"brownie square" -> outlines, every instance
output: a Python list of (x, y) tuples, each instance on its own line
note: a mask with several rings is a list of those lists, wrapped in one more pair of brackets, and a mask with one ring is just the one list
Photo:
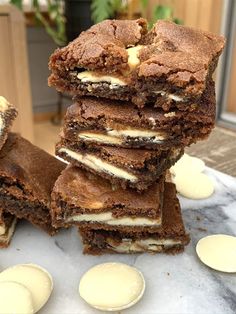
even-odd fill
[(170, 108), (180, 104), (189, 111), (189, 104), (200, 99), (216, 67), (220, 55), (225, 43), (224, 37), (207, 32), (176, 24), (169, 21), (159, 20), (148, 33), (147, 30), (147, 21), (143, 19), (136, 20), (107, 20), (93, 26), (86, 31), (81, 33), (78, 38), (65, 47), (56, 50), (52, 55), (49, 62), (51, 73), (48, 84), (55, 87), (58, 91), (67, 92), (73, 95), (83, 95), (130, 101), (141, 107), (150, 102), (163, 107), (167, 106), (159, 98), (164, 98)]
[(156, 150), (189, 145), (205, 138), (209, 135), (215, 124), (215, 93), (214, 82), (210, 83), (201, 100), (201, 104), (192, 104), (192, 110), (184, 111), (177, 109), (172, 111), (166, 112), (161, 109), (154, 108), (151, 106), (146, 106), (142, 109), (138, 109), (136, 106), (129, 102), (124, 102), (99, 98), (86, 97), (78, 98), (76, 102), (68, 108), (65, 118), (63, 128), (62, 137), (74, 143), (84, 143), (87, 145), (100, 145), (130, 148), (137, 148), (154, 149)]
[(84, 253), (87, 254), (99, 255), (105, 253), (141, 253), (145, 252), (154, 253), (158, 253), (162, 252), (169, 253), (178, 253), (184, 251), (184, 246), (189, 243), (189, 236), (186, 234), (181, 214), (180, 204), (176, 196), (176, 192), (175, 185), (171, 183), (165, 183), (162, 216), (162, 225), (153, 232), (152, 230), (134, 231), (132, 227), (127, 227), (124, 232), (119, 226), (113, 226), (113, 230), (110, 228), (101, 228), (98, 226), (93, 226), (89, 224), (79, 227), (79, 231), (84, 245)]
[(97, 176), (93, 175), (86, 171), (69, 165), (62, 173), (56, 182), (52, 194), (52, 209), (51, 214), (53, 221), (53, 225), (57, 227), (67, 227), (73, 225), (81, 226), (87, 224), (96, 228), (106, 228), (111, 229), (116, 226), (123, 230), (129, 229), (142, 231), (145, 230), (154, 230), (161, 225), (162, 200), (163, 196), (164, 180), (162, 177), (159, 184), (155, 183), (147, 190), (141, 194), (131, 189), (124, 190), (119, 187), (110, 184), (110, 182)]
[(12, 124), (16, 117), (18, 113), (17, 109), (11, 104), (2, 96), (0, 96), (0, 151), (6, 141), (8, 134), (11, 128)]
[(113, 184), (118, 184), (125, 189), (129, 187), (141, 191), (146, 190), (150, 185), (159, 180), (163, 173), (169, 168), (183, 155), (183, 148), (175, 148), (157, 151), (141, 149), (129, 149), (97, 145), (87, 146), (74, 143), (62, 138), (56, 147), (56, 154), (67, 161), (83, 169), (85, 169), (108, 180)]
[(23, 218), (30, 221), (33, 224), (41, 228), (50, 234), (54, 234), (56, 230), (51, 224), (50, 207), (50, 195), (56, 180), (66, 165), (39, 148), (35, 146), (19, 135), (14, 133), (9, 133), (8, 139), (0, 152), (0, 208), (3, 208), (5, 212), (8, 212), (20, 219)]

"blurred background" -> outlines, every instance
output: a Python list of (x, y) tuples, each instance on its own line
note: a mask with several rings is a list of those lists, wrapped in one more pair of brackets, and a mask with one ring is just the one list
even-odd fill
[(222, 34), (227, 38), (227, 45), (215, 75), (217, 83), (217, 127), (208, 141), (197, 144), (190, 148), (190, 152), (204, 159), (209, 165), (232, 175), (236, 175), (236, 75), (236, 0), (230, 0), (78, 0), (68, 0), (64, 1), (52, 0), (33, 0), (29, 1), (19, 0), (0, 0), (0, 93), (19, 108), (19, 117), (14, 129), (34, 143), (53, 154), (63, 116), (67, 107), (71, 103), (70, 96), (60, 94), (47, 86), (49, 55), (59, 46), (64, 46), (81, 32), (93, 24), (108, 18), (127, 19), (133, 19), (143, 17), (148, 19), (150, 28), (157, 19), (169, 19), (178, 24), (182, 24)]

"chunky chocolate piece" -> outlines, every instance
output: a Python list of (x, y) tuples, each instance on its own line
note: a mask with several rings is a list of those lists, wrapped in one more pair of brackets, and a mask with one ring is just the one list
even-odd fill
[(8, 139), (0, 153), (0, 208), (3, 208), (5, 212), (9, 212), (19, 218), (23, 218), (28, 220), (35, 225), (41, 228), (50, 234), (55, 234), (56, 228), (52, 227), (50, 214), (49, 210), (50, 206), (50, 195), (56, 180), (65, 166), (63, 163), (39, 148), (35, 146), (19, 135), (13, 133), (9, 133)]
[(74, 95), (85, 95), (124, 100), (130, 100), (141, 107), (148, 102), (154, 102), (156, 106), (162, 106), (165, 110), (167, 102), (169, 107), (174, 107), (179, 104), (188, 110), (192, 102), (200, 98), (212, 76), (225, 43), (224, 38), (211, 33), (194, 29), (167, 21), (160, 20), (154, 26), (151, 31), (147, 33), (146, 21), (141, 18), (135, 21), (119, 20), (107, 20), (93, 26), (64, 48), (58, 49), (51, 56), (49, 66), (52, 73), (49, 79), (49, 85), (62, 92), (68, 92)]
[(94, 175), (86, 171), (69, 165), (62, 173), (56, 182), (52, 194), (52, 209), (51, 213), (53, 221), (53, 225), (57, 227), (75, 225), (81, 226), (84, 224), (91, 226), (98, 226), (102, 228), (112, 228), (116, 226), (123, 230), (131, 228), (138, 231), (151, 230), (155, 230), (161, 226), (161, 220), (162, 200), (164, 184), (164, 179), (162, 178), (159, 184), (155, 183), (147, 190), (141, 194), (131, 189), (124, 190), (117, 186), (112, 186), (109, 181)]
[(8, 247), (10, 243), (14, 233), (17, 221), (17, 218), (12, 215), (8, 213), (3, 212), (3, 210), (0, 210), (0, 248), (4, 248)]
[(178, 253), (183, 251), (185, 245), (189, 244), (189, 236), (186, 234), (181, 214), (179, 202), (176, 196), (176, 190), (174, 184), (170, 183), (165, 183), (162, 216), (162, 224), (158, 229), (154, 231), (150, 229), (147, 231), (137, 231), (130, 227), (124, 231), (118, 226), (113, 226), (113, 229), (105, 227), (101, 228), (98, 224), (92, 226), (89, 224), (78, 228), (84, 245), (84, 253), (97, 255), (105, 253), (140, 253), (144, 252), (157, 253), (163, 252), (168, 253)]
[(75, 165), (107, 179), (112, 183), (121, 185), (124, 188), (130, 187), (140, 191), (147, 189), (150, 185), (158, 180), (160, 176), (178, 160), (183, 155), (183, 148), (174, 148), (167, 150), (162, 150), (156, 151), (140, 149), (129, 149), (104, 146), (87, 146), (74, 143), (62, 138), (56, 147), (56, 153), (58, 156)]
[(11, 128), (12, 124), (16, 117), (18, 113), (16, 108), (11, 104), (2, 96), (0, 96), (0, 151), (3, 146), (7, 138), (9, 132)]
[(202, 98), (202, 104), (191, 111), (174, 110), (167, 113), (165, 111), (148, 106), (142, 109), (138, 109), (133, 103), (87, 97), (78, 98), (76, 102), (68, 108), (65, 118), (62, 135), (66, 139), (75, 144), (79, 142), (89, 145), (95, 144), (100, 145), (131, 148), (162, 149), (189, 145), (199, 140), (205, 139), (214, 127), (215, 119), (215, 98), (214, 85), (213, 82)]

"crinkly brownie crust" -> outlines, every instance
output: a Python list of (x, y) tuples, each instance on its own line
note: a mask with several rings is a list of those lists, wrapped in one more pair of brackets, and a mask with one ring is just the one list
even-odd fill
[[(151, 31), (147, 33), (146, 20), (141, 19), (134, 21), (106, 20), (96, 25), (84, 32), (66, 47), (56, 50), (50, 59), (49, 66), (52, 73), (49, 79), (49, 85), (56, 87), (59, 91), (68, 92), (74, 95), (86, 95), (124, 100), (131, 100), (140, 107), (149, 102), (154, 102), (157, 106), (161, 106), (160, 96), (166, 96), (169, 101), (169, 106), (174, 106), (179, 102), (184, 106), (184, 102), (189, 102), (200, 98), (208, 83), (217, 64), (218, 58), (224, 46), (225, 41), (223, 37), (207, 32), (198, 30), (161, 20), (156, 23)], [(87, 79), (83, 80), (78, 74), (84, 71), (91, 71), (98, 76), (105, 75), (112, 75), (123, 80), (122, 84), (111, 84), (103, 79), (93, 82)], [(141, 46), (134, 57), (139, 60), (134, 68), (130, 64), (129, 48)]]

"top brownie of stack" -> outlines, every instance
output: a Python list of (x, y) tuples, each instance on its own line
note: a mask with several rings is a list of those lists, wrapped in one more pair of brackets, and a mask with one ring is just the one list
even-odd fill
[(87, 95), (115, 99), (131, 101), (140, 107), (150, 102), (154, 103), (156, 107), (161, 107), (165, 110), (176, 107), (182, 110), (192, 110), (191, 104), (193, 103), (201, 105), (201, 97), (211, 80), (211, 76), (217, 64), (218, 58), (224, 46), (225, 41), (223, 37), (207, 32), (193, 29), (175, 24), (168, 21), (158, 21), (154, 26), (151, 31), (147, 32), (147, 22), (143, 19), (136, 20), (107, 20), (93, 26), (64, 48), (56, 50), (50, 59), (49, 66), (52, 72), (49, 78), (49, 85), (55, 86), (57, 90), (70, 93), (75, 96)]

